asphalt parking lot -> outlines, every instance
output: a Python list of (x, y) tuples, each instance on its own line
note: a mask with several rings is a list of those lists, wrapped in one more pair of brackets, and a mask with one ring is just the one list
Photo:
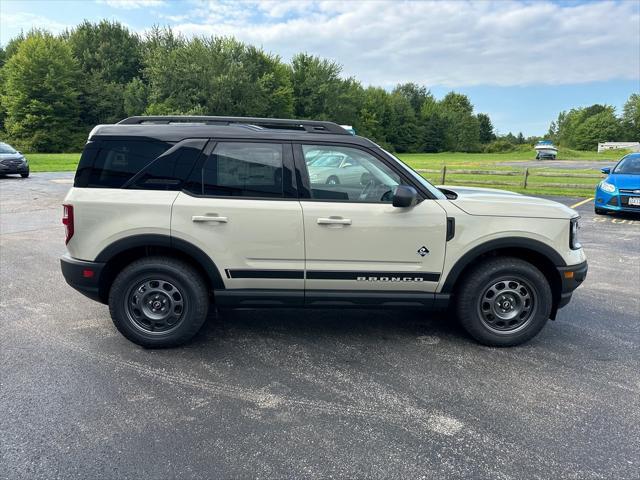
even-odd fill
[[(34, 174), (31, 179), (0, 178), (0, 447), (0, 478), (348, 478), (639, 479), (640, 471), (640, 217), (595, 217), (591, 201), (577, 207), (583, 217), (582, 239), (591, 265), (586, 283), (577, 290), (571, 303), (530, 344), (510, 349), (487, 348), (474, 343), (447, 316), (427, 316), (418, 311), (255, 310), (227, 311), (212, 316), (191, 345), (174, 350), (145, 350), (127, 341), (112, 326), (107, 307), (90, 301), (64, 284), (57, 259), (64, 251), (60, 203), (69, 186), (71, 174)], [(580, 199), (558, 198), (569, 206)]]

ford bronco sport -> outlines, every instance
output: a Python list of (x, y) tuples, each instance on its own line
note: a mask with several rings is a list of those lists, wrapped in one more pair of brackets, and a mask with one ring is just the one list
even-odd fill
[(371, 307), (445, 309), (450, 305), (467, 332), (484, 345), (512, 346), (530, 340), (570, 299), (573, 291), (586, 277), (587, 265), (578, 237), (578, 214), (554, 201), (486, 189), (436, 188), (394, 156), (368, 139), (352, 135), (334, 122), (225, 117), (130, 117), (114, 125), (95, 126), (85, 146), (74, 181), (63, 205), (68, 253), (60, 260), (66, 282), (87, 296), (108, 305), (117, 330), (133, 342), (148, 347), (174, 346), (188, 341), (202, 326), (210, 307)]

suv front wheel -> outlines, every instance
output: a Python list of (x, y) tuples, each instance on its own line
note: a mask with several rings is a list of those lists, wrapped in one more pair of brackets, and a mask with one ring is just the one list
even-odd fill
[(462, 325), (468, 333), (481, 343), (491, 346), (513, 346), (526, 342), (539, 333), (549, 318), (552, 306), (552, 293), (547, 279), (534, 265), (517, 258), (504, 257), (489, 259), (477, 264), (464, 279), (457, 290), (456, 299), (456, 308), (458, 317)]
[(196, 334), (203, 324), (207, 315), (209, 300), (205, 282), (196, 270), (188, 264), (169, 257), (147, 257), (132, 263), (123, 269), (116, 277), (109, 294), (109, 306), (112, 319), (116, 327), (126, 338), (139, 345), (152, 348), (177, 346), (188, 341)]

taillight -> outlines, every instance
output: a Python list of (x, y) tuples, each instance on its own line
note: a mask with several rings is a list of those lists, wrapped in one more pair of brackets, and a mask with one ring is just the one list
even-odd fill
[(65, 244), (68, 244), (74, 233), (74, 211), (72, 205), (64, 204), (63, 207), (63, 213), (62, 222), (65, 227)]

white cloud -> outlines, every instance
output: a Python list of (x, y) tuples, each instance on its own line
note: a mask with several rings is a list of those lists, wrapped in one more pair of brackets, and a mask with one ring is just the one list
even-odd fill
[(133, 9), (153, 7), (163, 6), (167, 4), (165, 0), (99, 0), (98, 3), (103, 3), (114, 8), (129, 9)]
[(60, 33), (65, 30), (72, 28), (73, 26), (51, 19), (42, 15), (24, 12), (6, 12), (2, 11), (2, 24), (0, 28), (1, 34), (1, 40), (3, 44), (18, 35), (22, 32), (26, 33), (33, 29), (41, 29), (56, 34)]
[(389, 1), (354, 2), (345, 0), (312, 2), (255, 0), (248, 2), (211, 0), (196, 2), (196, 7), (189, 12), (189, 21), (178, 21), (172, 28), (186, 35), (231, 35), (289, 59), (295, 53), (304, 51), (335, 60), (344, 65), (346, 75), (353, 75), (367, 84), (390, 86), (398, 82), (414, 81), (427, 85), (466, 86), (486, 84), (493, 85), (568, 84), (616, 79), (640, 79), (640, 4), (632, 1), (568, 4), (545, 2), (514, 1), (478, 2), (456, 1), (429, 2)]

